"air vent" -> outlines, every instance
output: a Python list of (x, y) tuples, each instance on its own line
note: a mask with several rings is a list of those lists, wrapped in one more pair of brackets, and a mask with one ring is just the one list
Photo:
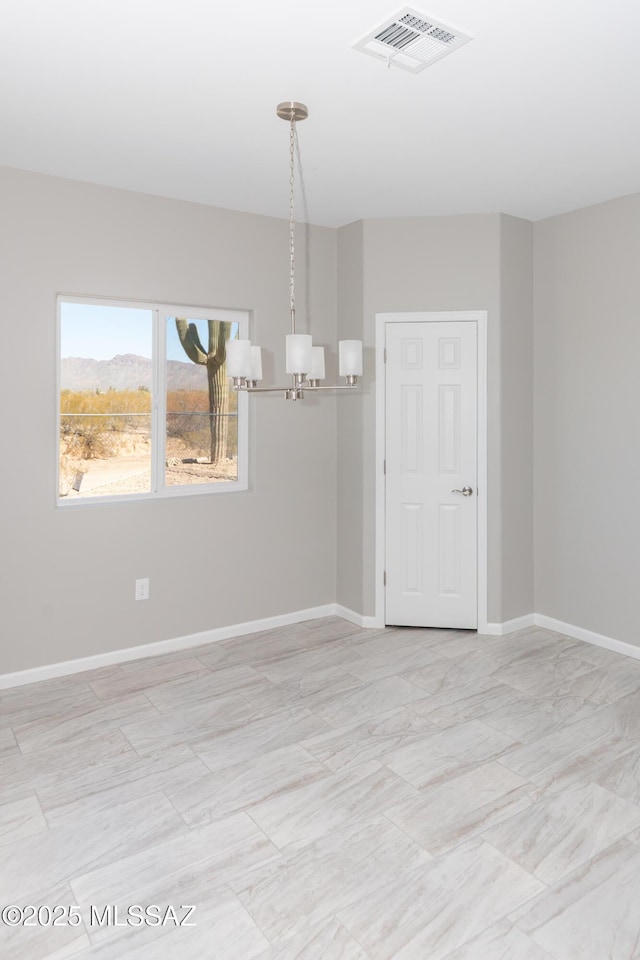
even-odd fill
[(355, 49), (373, 56), (406, 70), (417, 73), (469, 41), (472, 37), (406, 6), (394, 16), (382, 23), (354, 45)]

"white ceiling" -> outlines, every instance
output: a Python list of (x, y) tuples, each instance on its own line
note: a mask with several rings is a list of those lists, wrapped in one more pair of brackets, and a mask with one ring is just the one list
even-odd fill
[(362, 218), (501, 212), (534, 220), (640, 190), (640, 2), (632, 0), (417, 0), (409, 6), (473, 36), (474, 40), (415, 76), (351, 49), (355, 42), (406, 4), (380, 0), (249, 0), (224, 3), (210, 0), (5, 0), (0, 5), (0, 164), (134, 190), (285, 218), (288, 213), (288, 129), (275, 113), (277, 102), (294, 99), (308, 104), (310, 116), (298, 129), (310, 221), (335, 227)]

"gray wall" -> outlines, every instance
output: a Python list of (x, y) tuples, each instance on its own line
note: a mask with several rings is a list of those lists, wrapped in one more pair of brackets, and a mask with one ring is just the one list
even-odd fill
[(504, 622), (534, 612), (533, 547), (533, 226), (531, 222), (502, 215), (500, 245), (500, 437), (501, 463), (499, 496), (492, 497), (492, 502), (500, 504), (501, 582), (500, 622)]
[(535, 603), (537, 612), (632, 644), (640, 645), (637, 597), (640, 566), (640, 501), (634, 487), (640, 472), (639, 416), (640, 396), (640, 195), (634, 195), (536, 223), (535, 227)]
[[(532, 501), (531, 481), (521, 486), (518, 496), (504, 494), (531, 463), (531, 352), (527, 345), (531, 339), (531, 224), (494, 214), (436, 218), (406, 218), (366, 221), (362, 225), (362, 266), (345, 275), (339, 290), (340, 336), (357, 334), (353, 316), (346, 327), (347, 302), (357, 309), (357, 289), (363, 289), (362, 325), (368, 381), (360, 402), (340, 407), (339, 434), (342, 452), (338, 464), (338, 501), (353, 506), (354, 523), (343, 522), (338, 532), (338, 554), (348, 558), (349, 590), (344, 589), (344, 603), (352, 607), (361, 596), (360, 612), (373, 616), (375, 603), (375, 393), (373, 353), (376, 313), (398, 311), (487, 310), (489, 367), (488, 402), (489, 520), (488, 619), (497, 622), (532, 612), (531, 531)], [(351, 262), (357, 263), (355, 225), (340, 230), (340, 250), (348, 250)], [(510, 520), (515, 509), (524, 511), (515, 528), (504, 520), (503, 495), (506, 503), (506, 517)], [(503, 399), (513, 407), (508, 415), (502, 416)], [(358, 456), (346, 454), (350, 443), (358, 448)], [(513, 278), (502, 280), (503, 271), (513, 269)], [(513, 365), (505, 374), (505, 364)], [(523, 561), (520, 553), (530, 553)]]
[[(364, 593), (363, 533), (369, 518), (365, 516), (362, 488), (362, 479), (364, 475), (364, 448), (367, 442), (364, 419), (364, 410), (368, 403), (375, 371), (375, 360), (369, 346), (365, 354), (363, 367), (364, 377), (358, 390), (353, 392), (344, 391), (340, 397), (337, 409), (338, 455), (337, 514), (338, 522), (336, 599), (339, 604), (359, 613), (365, 612)], [(338, 322), (341, 339), (362, 339), (364, 282), (363, 265), (363, 222), (359, 221), (338, 230)]]
[[(265, 367), (283, 377), (283, 339), (287, 324), (287, 222), (0, 168), (2, 293), (5, 316), (0, 366), (5, 426), (5, 468), (0, 471), (3, 549), (0, 673), (190, 634), (336, 601), (364, 615), (374, 614), (375, 488), (375, 313), (397, 311), (487, 309), (489, 318), (489, 620), (499, 623), (534, 611), (639, 645), (634, 591), (640, 562), (640, 505), (632, 490), (640, 465), (637, 438), (640, 275), (640, 196), (628, 197), (535, 224), (499, 215), (365, 221), (335, 231), (315, 227), (299, 233), (299, 262), (311, 266), (308, 285), (299, 271), (300, 328), (305, 329), (309, 312), (315, 339), (334, 350), (337, 334), (365, 340), (365, 382), (362, 390), (294, 405), (275, 397), (252, 398), (250, 490), (246, 493), (55, 509), (55, 296), (64, 293), (252, 309), (252, 335), (271, 352)], [(151, 601), (132, 601), (134, 579), (151, 577)]]
[[(283, 373), (284, 336), (288, 327), (288, 235), (286, 222), (0, 168), (3, 347), (0, 355), (4, 432), (1, 509), (2, 548), (0, 673), (76, 658), (293, 611), (335, 601), (336, 511), (336, 417), (334, 397), (289, 405), (277, 395), (251, 399), (250, 484), (249, 492), (57, 509), (55, 505), (55, 313), (57, 293), (156, 300), (173, 303), (253, 309), (252, 336), (274, 353), (278, 375)], [(312, 273), (308, 291), (298, 290), (298, 303), (310, 303), (315, 338), (336, 350), (336, 231), (312, 227), (310, 235)], [(133, 600), (135, 578), (151, 578), (151, 599), (141, 604)]]

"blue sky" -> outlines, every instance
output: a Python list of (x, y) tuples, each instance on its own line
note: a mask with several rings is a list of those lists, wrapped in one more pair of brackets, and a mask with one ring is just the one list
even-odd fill
[[(61, 357), (74, 357), (110, 360), (116, 355), (131, 354), (151, 358), (153, 311), (148, 309), (70, 302), (62, 302), (61, 307)], [(189, 362), (179, 341), (174, 323), (170, 321), (167, 325), (167, 358)], [(207, 321), (197, 321), (203, 345), (206, 349), (208, 337)]]

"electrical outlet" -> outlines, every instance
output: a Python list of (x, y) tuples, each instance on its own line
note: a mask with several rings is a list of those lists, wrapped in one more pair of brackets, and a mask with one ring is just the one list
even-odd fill
[(136, 601), (145, 600), (149, 600), (149, 578), (144, 578), (140, 579), (137, 579), (135, 585), (135, 597)]

